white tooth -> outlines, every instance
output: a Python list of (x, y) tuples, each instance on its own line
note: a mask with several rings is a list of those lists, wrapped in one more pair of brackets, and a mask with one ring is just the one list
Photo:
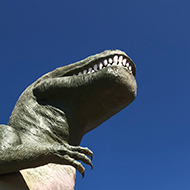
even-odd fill
[(98, 65), (96, 63), (93, 67), (96, 72), (98, 69)]
[(76, 74), (73, 74), (73, 76), (76, 76)]
[(108, 61), (110, 63), (110, 65), (113, 61), (110, 57)]
[(123, 56), (121, 56), (119, 57), (119, 61), (118, 65), (121, 66), (122, 66)]
[(104, 66), (107, 66), (108, 62), (106, 59), (105, 59), (103, 63), (104, 63)]
[(100, 61), (99, 65), (99, 69), (102, 69), (103, 67), (103, 65)]
[(113, 59), (113, 63), (114, 61), (113, 65), (117, 65), (118, 60), (118, 56), (116, 54)]
[(119, 58), (119, 62), (120, 64), (123, 60), (123, 56), (120, 56)]
[(126, 66), (129, 67), (129, 62), (128, 63), (127, 61)]
[(83, 74), (86, 74), (87, 72), (87, 70), (85, 70), (84, 69)]
[(92, 72), (92, 68), (90, 67), (88, 70), (88, 74)]
[(128, 60), (124, 59), (123, 60), (123, 66), (126, 66), (126, 61)]
[(130, 72), (132, 69), (132, 67), (130, 65), (129, 68)]
[(82, 75), (82, 72), (79, 72), (78, 75)]

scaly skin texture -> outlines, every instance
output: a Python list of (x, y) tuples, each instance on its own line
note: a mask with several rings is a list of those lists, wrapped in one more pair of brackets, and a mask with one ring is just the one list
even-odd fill
[[(41, 77), (24, 91), (18, 100), (11, 115), (8, 125), (0, 125), (0, 187), (5, 187), (5, 189), (13, 189), (16, 182), (19, 189), (30, 189), (34, 190), (41, 189), (74, 189), (73, 184), (67, 186), (68, 179), (75, 179), (75, 171), (73, 167), (79, 171), (84, 176), (84, 168), (78, 160), (93, 167), (91, 161), (93, 152), (87, 148), (80, 147), (79, 145), (82, 138), (86, 133), (92, 130), (127, 106), (135, 99), (137, 87), (135, 77), (136, 70), (133, 62), (125, 53), (119, 50), (109, 50), (89, 57), (76, 63), (61, 67)], [(9, 181), (10, 188), (6, 187), (7, 181)], [(68, 178), (63, 178), (68, 174)], [(114, 63), (111, 62), (110, 58), (112, 59)]]

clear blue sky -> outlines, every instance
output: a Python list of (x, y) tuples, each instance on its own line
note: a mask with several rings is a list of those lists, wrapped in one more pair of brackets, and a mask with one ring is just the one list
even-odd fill
[(190, 0), (143, 0), (116, 0), (80, 0), (69, 1), (59, 0), (52, 1), (46, 0), (35, 0), (31, 1), (25, 0), (0, 0), (0, 86), (1, 90), (0, 99), (1, 110), (0, 123), (6, 124), (17, 99), (24, 89), (43, 74), (63, 65), (69, 64), (106, 49), (120, 49), (126, 52), (134, 61), (137, 67), (138, 96), (130, 106), (85, 136), (81, 142), (81, 146), (88, 146), (94, 153), (94, 168), (91, 172), (90, 166), (86, 166), (86, 175), (83, 180), (77, 172), (76, 190), (106, 190), (190, 190), (190, 118), (189, 114), (190, 80)]

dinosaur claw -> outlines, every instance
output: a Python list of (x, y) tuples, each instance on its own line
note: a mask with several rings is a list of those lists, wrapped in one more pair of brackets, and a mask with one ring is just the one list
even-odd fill
[(85, 174), (85, 172), (82, 173), (82, 178), (84, 178)]
[(92, 170), (93, 169), (93, 165), (91, 164), (90, 163), (91, 169)]

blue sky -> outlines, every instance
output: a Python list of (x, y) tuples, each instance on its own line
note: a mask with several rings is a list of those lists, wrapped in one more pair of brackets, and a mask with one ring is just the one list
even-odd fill
[(83, 180), (77, 172), (76, 190), (82, 189), (87, 190), (107, 189), (112, 190), (190, 190), (190, 131), (189, 102), (190, 92), (189, 88), (190, 80), (189, 74), (190, 66), (190, 2), (186, 0), (162, 0), (158, 1), (152, 0), (141, 1), (137, 0), (132, 1), (126, 0), (93, 0), (69, 1), (57, 0), (53, 1), (45, 0), (24, 1), (0, 0), (0, 85), (1, 89), (0, 102), (1, 107), (0, 122), (3, 124), (7, 123), (14, 105), (22, 91), (30, 84), (42, 75), (56, 68), (82, 59), (90, 55), (109, 49), (120, 49), (126, 52), (134, 61), (137, 67), (138, 94), (136, 100), (128, 107), (85, 136), (81, 142), (81, 146), (87, 146), (94, 152), (93, 171), (86, 165), (86, 175)]

